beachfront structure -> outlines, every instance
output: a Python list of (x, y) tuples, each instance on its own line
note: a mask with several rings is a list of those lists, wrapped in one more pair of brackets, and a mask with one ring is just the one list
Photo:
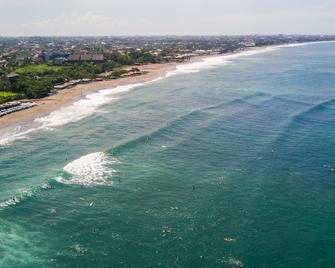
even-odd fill
[(60, 65), (67, 61), (68, 60), (64, 57), (58, 57), (54, 59), (53, 62), (54, 65)]
[(96, 81), (98, 81), (98, 79), (89, 79), (88, 78), (84, 79), (72, 80), (65, 83), (59, 85), (55, 85), (54, 87), (54, 91), (56, 91), (71, 88), (79, 84), (85, 84), (90, 83)]
[(86, 54), (81, 55), (77, 54), (71, 54), (73, 55), (69, 55), (68, 60), (70, 62), (103, 62), (105, 59), (103, 54), (92, 54), (94, 55)]
[(15, 73), (11, 73), (13, 74), (9, 74), (6, 76), (6, 80), (10, 82), (10, 83), (14, 83), (15, 82), (19, 79), (19, 75)]
[(7, 103), (0, 105), (0, 117), (16, 112), (28, 109), (37, 105), (36, 103), (32, 102), (23, 103), (19, 102), (10, 102), (8, 103)]

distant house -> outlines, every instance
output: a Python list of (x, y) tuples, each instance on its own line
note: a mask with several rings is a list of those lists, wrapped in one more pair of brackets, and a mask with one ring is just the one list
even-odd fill
[(71, 54), (73, 55), (69, 55), (68, 60), (70, 62), (103, 62), (105, 59), (103, 54), (92, 54), (94, 55), (86, 54), (81, 55), (75, 54)]
[(5, 66), (7, 62), (5, 61), (7, 60), (1, 60), (0, 58), (0, 68)]
[(200, 56), (201, 55), (208, 55), (209, 54), (208, 51), (204, 50), (197, 50), (193, 52), (195, 53), (195, 54)]
[(93, 55), (92, 56), (92, 61), (97, 62), (101, 62), (105, 60), (104, 57), (104, 55), (102, 54), (95, 54)]
[(54, 58), (53, 63), (56, 65), (60, 65), (66, 61), (67, 59), (63, 57), (56, 57), (58, 58)]
[(19, 78), (20, 76), (18, 74), (14, 73), (10, 74), (9, 73), (6, 77), (6, 80), (10, 82), (11, 83), (12, 83), (16, 82)]
[(80, 61), (83, 62), (88, 61), (92, 61), (92, 55), (84, 54), (86, 55), (81, 55), (80, 57)]
[(80, 55), (79, 55), (71, 54), (73, 55), (69, 55), (68, 60), (70, 62), (79, 62), (80, 60)]
[(240, 45), (242, 45), (246, 47), (255, 47), (255, 43), (251, 41), (247, 41), (249, 42), (240, 42)]
[(44, 53), (41, 55), (41, 59), (44, 61), (48, 61), (53, 60), (57, 58), (66, 58), (68, 54), (64, 52), (54, 52), (47, 54), (48, 53)]

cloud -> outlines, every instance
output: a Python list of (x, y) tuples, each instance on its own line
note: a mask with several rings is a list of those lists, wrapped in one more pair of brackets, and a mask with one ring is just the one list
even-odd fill
[(82, 14), (77, 13), (65, 14), (60, 15), (60, 16), (48, 19), (22, 24), (22, 28), (29, 30), (29, 32), (33, 33), (37, 35), (65, 35), (63, 34), (72, 35), (93, 35), (91, 34), (99, 35), (112, 34), (119, 31), (120, 25), (121, 27), (121, 22), (117, 19), (92, 12), (87, 12)]
[(335, 22), (335, 0), (284, 0), (280, 1), (272, 0), (173, 0), (166, 1), (152, 0), (131, 1), (127, 0), (22, 0), (0, 0), (0, 4), (2, 12), (0, 18), (0, 35), (82, 35), (113, 35), (130, 34), (134, 35), (167, 34), (222, 34), (303, 33), (312, 34), (322, 33), (334, 34), (333, 26)]

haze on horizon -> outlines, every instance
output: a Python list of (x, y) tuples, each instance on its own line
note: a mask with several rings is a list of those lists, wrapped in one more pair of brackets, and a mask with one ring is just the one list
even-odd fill
[(335, 34), (333, 27), (335, 23), (335, 1), (326, 0), (322, 1), (318, 0), (234, 0), (171, 0), (167, 1), (153, 0), (129, 1), (107, 0), (0, 0), (0, 36), (56, 36), (105, 35), (227, 35), (254, 34)]

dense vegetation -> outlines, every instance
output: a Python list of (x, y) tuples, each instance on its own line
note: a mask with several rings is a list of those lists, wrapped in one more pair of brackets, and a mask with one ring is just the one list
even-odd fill
[[(14, 81), (10, 82), (5, 79), (5, 74), (0, 80), (0, 92), (3, 92), (1, 96), (8, 96), (6, 97), (1, 97), (1, 101), (22, 98), (39, 98), (47, 96), (51, 93), (54, 85), (61, 84), (70, 80), (77, 79), (91, 79), (95, 78), (100, 74), (106, 72), (111, 72), (111, 76), (108, 77), (116, 78), (126, 72), (121, 68), (124, 66), (137, 64), (156, 63), (161, 60), (145, 52), (139, 52), (134, 50), (125, 55), (114, 52), (105, 54), (106, 61), (102, 63), (93, 63), (89, 62), (77, 63), (66, 63), (56, 66), (51, 62), (36, 64), (26, 63), (19, 67), (13, 65), (8, 69), (7, 73), (15, 73), (19, 75), (19, 78)], [(12, 95), (7, 95), (4, 93), (12, 93)]]

